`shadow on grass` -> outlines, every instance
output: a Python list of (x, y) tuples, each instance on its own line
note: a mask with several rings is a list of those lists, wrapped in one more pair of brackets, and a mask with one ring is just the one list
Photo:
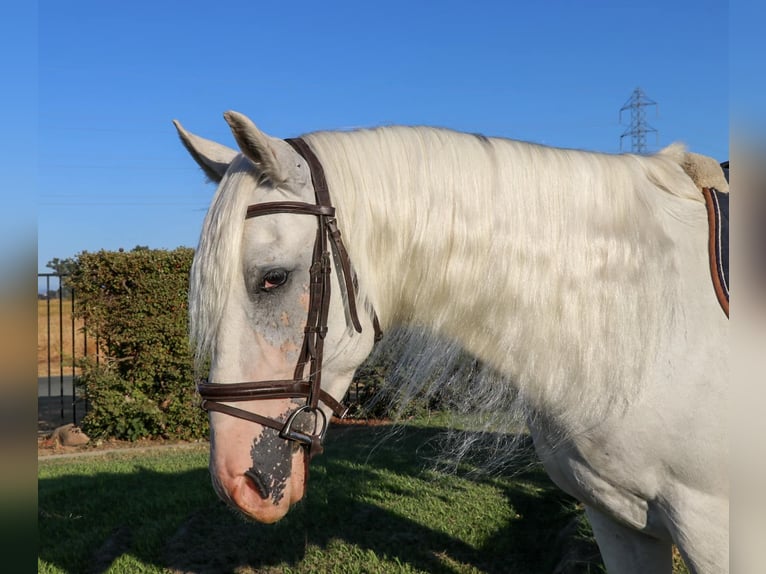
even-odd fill
[[(575, 515), (573, 502), (554, 487), (539, 467), (531, 465), (513, 477), (478, 478), (473, 482), (489, 484), (503, 494), (492, 503), (509, 505), (514, 511), (477, 544), (470, 544), (455, 535), (447, 534), (441, 524), (412, 520), (407, 505), (418, 504), (418, 480), (405, 487), (380, 477), (409, 476), (430, 481), (439, 480), (423, 466), (431, 441), (441, 430), (405, 428), (387, 439), (388, 428), (350, 427), (333, 430), (324, 456), (314, 460), (307, 498), (276, 525), (246, 523), (215, 498), (206, 468), (167, 475), (143, 467), (130, 474), (103, 474), (45, 479), (39, 481), (39, 558), (68, 572), (107, 572), (115, 559), (127, 553), (144, 564), (186, 573), (257, 572), (275, 574), (289, 568), (293, 572), (390, 572), (403, 571), (442, 572), (553, 572), (561, 554), (557, 547), (557, 537)], [(369, 568), (370, 552), (378, 559), (376, 568)], [(448, 503), (443, 520), (452, 520)], [(483, 520), (480, 511), (474, 520)]]

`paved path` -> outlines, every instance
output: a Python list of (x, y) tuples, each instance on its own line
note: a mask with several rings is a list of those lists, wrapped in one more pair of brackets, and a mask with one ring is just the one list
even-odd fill
[[(55, 397), (59, 397), (61, 393), (62, 383), (62, 377), (59, 375), (52, 375), (49, 380), (47, 376), (38, 376), (38, 397), (46, 397), (50, 396)], [(63, 394), (71, 399), (72, 393), (73, 378), (70, 374), (63, 376)]]
[(73, 402), (73, 376), (63, 376), (63, 386), (61, 377), (57, 375), (50, 378), (50, 389), (48, 377), (38, 377), (38, 435), (48, 434), (59, 426), (70, 423), (79, 424), (85, 414), (85, 402), (81, 397)]
[(155, 445), (138, 447), (112, 448), (102, 448), (61, 453), (42, 454), (38, 452), (38, 460), (49, 460), (75, 458), (100, 456), (108, 454), (122, 453), (127, 454), (152, 452), (158, 450), (209, 450), (209, 442), (205, 441), (199, 441), (197, 442), (159, 443)]

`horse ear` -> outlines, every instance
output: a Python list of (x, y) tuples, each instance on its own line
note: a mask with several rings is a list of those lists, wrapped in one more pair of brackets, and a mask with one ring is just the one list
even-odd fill
[(238, 152), (231, 148), (203, 138), (187, 132), (177, 120), (173, 120), (174, 125), (184, 146), (193, 158), (203, 170), (208, 178), (212, 181), (217, 183), (221, 181), (231, 162)]
[(271, 137), (260, 131), (248, 117), (235, 111), (226, 111), (223, 116), (229, 125), (242, 153), (256, 165), (262, 173), (273, 183), (278, 185), (287, 181), (287, 174), (284, 167), (284, 162), (280, 160), (279, 155), (285, 156), (281, 145), (288, 147), (283, 141)]

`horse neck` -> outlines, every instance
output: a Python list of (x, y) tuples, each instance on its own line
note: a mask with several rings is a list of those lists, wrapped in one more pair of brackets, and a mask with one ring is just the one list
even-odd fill
[[(342, 134), (333, 143), (327, 175), (338, 206), (339, 217), (364, 293), (375, 307), (384, 325), (418, 324), (457, 341), (470, 352), (513, 379), (534, 403), (561, 403), (579, 381), (607, 385), (621, 375), (625, 385), (637, 383), (658, 340), (654, 328), (673, 293), (658, 294), (652, 277), (673, 272), (671, 258), (659, 256), (670, 245), (666, 234), (635, 190), (646, 183), (621, 158), (546, 148), (505, 140), (494, 140), (439, 130), (386, 128), (378, 131)], [(636, 353), (634, 345), (641, 340), (645, 354)], [(623, 396), (631, 396), (631, 390), (621, 389)]]

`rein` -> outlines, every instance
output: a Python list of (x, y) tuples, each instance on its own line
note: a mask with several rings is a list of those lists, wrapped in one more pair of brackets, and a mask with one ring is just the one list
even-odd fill
[[(316, 204), (291, 201), (268, 202), (248, 206), (245, 218), (281, 213), (310, 215), (318, 218), (318, 226), (310, 269), (309, 306), (303, 341), (292, 379), (230, 383), (199, 382), (197, 388), (202, 400), (201, 407), (208, 411), (216, 411), (256, 423), (279, 431), (279, 436), (286, 440), (297, 442), (308, 449), (309, 460), (323, 451), (322, 443), (328, 426), (327, 417), (318, 405), (321, 400), (341, 419), (346, 414), (347, 408), (321, 389), (321, 371), (331, 292), (331, 250), (336, 264), (350, 322), (358, 333), (363, 332), (356, 305), (356, 291), (349, 258), (338, 229), (323, 168), (315, 154), (304, 140), (298, 138), (285, 140), (309, 164)], [(275, 399), (281, 398), (305, 398), (305, 404), (292, 411), (284, 422), (224, 404), (230, 402)], [(309, 432), (296, 423), (297, 418), (304, 413), (314, 416), (313, 429)], [(382, 337), (377, 315), (373, 313), (373, 324), (376, 342)], [(303, 376), (308, 364), (308, 378)]]

